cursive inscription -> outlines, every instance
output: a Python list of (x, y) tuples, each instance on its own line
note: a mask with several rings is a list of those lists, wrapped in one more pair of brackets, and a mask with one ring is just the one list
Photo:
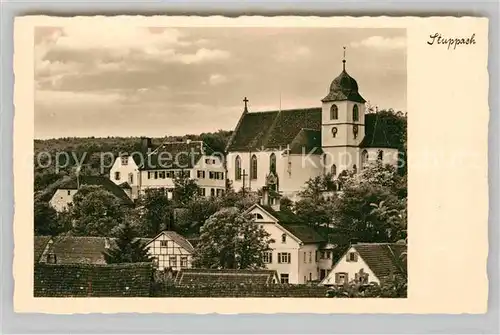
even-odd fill
[(432, 35), (430, 35), (430, 40), (426, 42), (428, 43), (426, 44), (432, 45), (436, 44), (437, 45), (447, 45), (449, 50), (452, 46), (454, 50), (455, 49), (460, 45), (467, 45), (476, 44), (475, 37), (475, 33), (471, 35), (472, 36), (466, 38), (462, 37), (448, 38), (443, 37), (440, 33), (436, 33)]

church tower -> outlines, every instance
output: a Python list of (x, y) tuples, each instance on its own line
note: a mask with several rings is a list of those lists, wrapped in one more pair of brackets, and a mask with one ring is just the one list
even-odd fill
[(322, 147), (324, 154), (324, 160), (323, 158), (325, 172), (330, 172), (336, 176), (344, 170), (357, 170), (359, 166), (359, 146), (365, 135), (365, 99), (358, 93), (358, 85), (355, 79), (350, 76), (346, 71), (345, 46), (344, 48), (343, 69), (339, 76), (334, 79), (330, 86), (329, 91), (326, 97), (322, 99)]

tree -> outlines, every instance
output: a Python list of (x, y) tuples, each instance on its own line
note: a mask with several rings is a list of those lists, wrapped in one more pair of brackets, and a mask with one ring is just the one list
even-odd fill
[(178, 206), (184, 206), (199, 195), (199, 187), (194, 179), (187, 178), (182, 174), (174, 179), (174, 185), (173, 198), (177, 205)]
[(149, 189), (139, 198), (137, 211), (142, 228), (142, 233), (146, 236), (153, 237), (164, 230), (171, 230), (173, 227), (173, 211), (171, 202), (168, 198), (166, 189), (162, 188), (156, 189)]
[(269, 245), (272, 242), (267, 232), (257, 224), (255, 224), (252, 217), (246, 214), (242, 214), (237, 208), (225, 208), (212, 215), (201, 228), (201, 232), (200, 239), (196, 247), (194, 255), (194, 266), (206, 268), (231, 269), (247, 269), (264, 268), (263, 257), (264, 252), (270, 250)]
[(124, 263), (151, 262), (152, 258), (149, 254), (143, 242), (137, 238), (137, 233), (131, 224), (126, 220), (119, 228), (115, 242), (116, 245), (114, 245), (109, 249), (103, 253), (105, 259), (107, 264)]
[(118, 198), (111, 193), (100, 186), (93, 186), (84, 185), (80, 189), (73, 198), (73, 202), (69, 207), (68, 211), (73, 224), (72, 233), (77, 236), (111, 236), (118, 226), (125, 221), (127, 209), (119, 202)]
[(49, 203), (35, 199), (34, 204), (34, 229), (35, 235), (41, 235), (54, 236), (58, 234), (62, 231), (62, 227), (59, 224), (57, 213), (56, 211)]
[[(339, 198), (334, 212), (336, 225), (344, 229), (353, 238), (361, 242), (394, 242), (400, 238), (400, 233), (403, 228), (404, 214), (406, 207), (406, 192), (400, 177), (393, 166), (376, 163), (366, 167), (359, 173), (355, 174), (351, 173), (345, 179), (343, 186), (343, 194)], [(400, 220), (395, 219), (402, 215)]]
[(221, 209), (221, 201), (217, 199), (213, 199), (204, 197), (199, 197), (192, 200), (183, 208), (176, 210), (175, 226), (175, 230), (184, 235), (198, 235), (201, 228), (207, 219)]

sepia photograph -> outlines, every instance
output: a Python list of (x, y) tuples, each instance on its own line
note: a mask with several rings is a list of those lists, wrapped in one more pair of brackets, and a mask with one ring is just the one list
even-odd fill
[(110, 25), (103, 22), (79, 27), (35, 27), (34, 40), (34, 297), (71, 297), (366, 298), (407, 298), (407, 224), (407, 29), (385, 28), (197, 27)]

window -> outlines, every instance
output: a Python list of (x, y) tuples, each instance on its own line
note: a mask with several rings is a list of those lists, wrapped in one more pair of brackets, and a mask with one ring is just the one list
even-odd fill
[(259, 213), (255, 213), (254, 215), (255, 219), (263, 219), (263, 216)]
[(158, 171), (155, 171), (154, 174), (154, 179), (158, 179)]
[(57, 262), (57, 257), (54, 253), (51, 253), (47, 254), (47, 263), (52, 264), (56, 264)]
[(281, 238), (281, 242), (284, 243), (286, 243), (286, 237), (287, 239), (286, 234), (282, 234)]
[(309, 258), (308, 256), (309, 260), (309, 263), (312, 263), (312, 252), (309, 252)]
[(159, 263), (159, 261), (158, 257), (153, 257), (152, 259), (153, 265), (154, 267), (158, 267)]
[(182, 172), (183, 177), (186, 178), (190, 178), (191, 174), (190, 172), (191, 172), (190, 170), (186, 170)]
[(323, 280), (326, 276), (326, 271), (325, 269), (321, 269), (320, 272), (320, 280)]
[(120, 172), (115, 172), (115, 180), (120, 180)]
[(331, 253), (329, 250), (326, 254), (326, 258), (329, 259), (331, 258)]
[(211, 164), (211, 159), (205, 159), (205, 163), (207, 164)]
[(270, 172), (273, 172), (271, 173), (276, 174), (276, 156), (273, 152), (270, 156)]
[(205, 196), (206, 194), (205, 188), (201, 188), (199, 189), (199, 193), (201, 196)]
[(211, 188), (211, 196), (214, 197), (215, 195), (215, 189), (213, 188)]
[(332, 136), (335, 138), (337, 134), (338, 130), (336, 127), (333, 127), (331, 131), (332, 131)]
[(215, 179), (215, 172), (209, 171), (209, 179)]
[(291, 263), (291, 254), (289, 253), (278, 253), (278, 263), (284, 264), (285, 263)]
[(188, 257), (186, 256), (181, 256), (180, 260), (180, 264), (181, 268), (187, 268), (188, 266)]
[(357, 167), (354, 163), (353, 167), (353, 171), (356, 175), (357, 171)]
[(241, 180), (242, 176), (241, 171), (241, 159), (238, 155), (235, 159), (235, 180)]
[(359, 110), (357, 105), (354, 105), (353, 108), (353, 121), (359, 121)]
[(122, 156), (121, 159), (121, 165), (128, 165), (128, 156)]
[(309, 273), (309, 281), (312, 281), (312, 273)]
[(303, 257), (304, 255), (303, 259), (304, 257), (304, 263), (306, 263), (306, 257), (307, 253), (305, 252), (303, 252)]
[(282, 284), (288, 284), (289, 282), (289, 274), (282, 273), (281, 275), (280, 273), (280, 280)]
[(168, 242), (167, 240), (163, 240), (161, 241), (160, 242), (160, 247), (166, 247), (168, 246)]
[(382, 161), (383, 160), (383, 156), (384, 154), (382, 150), (379, 150), (378, 153), (378, 157), (377, 157), (379, 161)]
[(198, 170), (197, 173), (197, 178), (202, 179), (206, 178), (205, 177), (205, 171), (202, 171)]
[(253, 179), (257, 179), (257, 158), (254, 154), (251, 159), (251, 169), (250, 178)]
[(350, 262), (357, 262), (357, 256), (356, 252), (352, 252), (348, 253), (347, 257), (347, 261)]
[(325, 259), (326, 257), (326, 252), (325, 251), (321, 251), (320, 256), (321, 259)]
[(174, 176), (174, 171), (166, 171), (166, 178), (173, 178)]
[(331, 120), (335, 120), (338, 119), (338, 109), (337, 105), (333, 104), (331, 107), (330, 112), (330, 118)]
[(361, 168), (363, 168), (367, 165), (368, 161), (368, 154), (367, 150), (363, 150), (361, 154)]
[(71, 190), (67, 190), (67, 195), (71, 195)]
[(129, 184), (133, 184), (134, 182), (134, 177), (133, 173), (129, 173)]
[(266, 264), (271, 264), (272, 262), (272, 252), (265, 252), (263, 255), (263, 262)]
[(175, 256), (171, 256), (169, 259), (170, 267), (177, 267), (177, 257)]
[(335, 283), (339, 285), (342, 285), (348, 283), (348, 274), (343, 272), (339, 272), (335, 274)]
[(333, 164), (331, 168), (331, 173), (334, 178), (337, 174), (337, 168), (335, 164)]
[(151, 172), (147, 172), (147, 178), (150, 179), (151, 179), (152, 173)]
[(164, 179), (165, 179), (165, 171), (160, 171), (159, 174), (159, 178)]
[(353, 131), (354, 139), (357, 139), (358, 133), (359, 132), (358, 125), (354, 125), (353, 127)]
[(221, 197), (222, 195), (223, 190), (221, 189), (217, 189), (216, 192), (217, 197)]

